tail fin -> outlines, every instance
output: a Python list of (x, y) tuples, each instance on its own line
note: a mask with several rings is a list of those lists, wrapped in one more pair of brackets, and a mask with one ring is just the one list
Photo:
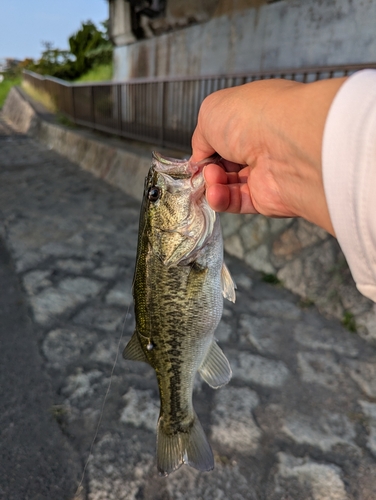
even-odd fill
[(183, 463), (188, 465), (201, 471), (208, 471), (214, 469), (214, 459), (212, 451), (201, 425), (196, 414), (195, 414), (191, 425), (184, 430), (175, 434), (166, 434), (161, 425), (161, 418), (158, 422), (157, 433), (157, 466), (161, 475), (166, 476), (180, 467)]

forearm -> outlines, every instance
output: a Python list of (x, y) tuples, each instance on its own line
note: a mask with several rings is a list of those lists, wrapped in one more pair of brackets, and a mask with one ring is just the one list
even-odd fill
[[(297, 216), (302, 217), (324, 228), (333, 235), (334, 231), (330, 218), (324, 190), (322, 172), (322, 143), (325, 124), (329, 109), (336, 94), (346, 78), (338, 78), (306, 84), (298, 84), (290, 86), (278, 92), (265, 109), (264, 127), (268, 129), (271, 136), (268, 140), (273, 141), (280, 144), (280, 156), (279, 161), (284, 163), (283, 168), (274, 163), (273, 174), (279, 187), (281, 196), (291, 212)], [(274, 145), (269, 153), (273, 154)]]

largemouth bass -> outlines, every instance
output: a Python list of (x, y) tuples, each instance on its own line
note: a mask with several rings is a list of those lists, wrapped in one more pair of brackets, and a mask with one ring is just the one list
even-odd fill
[(223, 306), (222, 294), (231, 301), (235, 302), (235, 287), (228, 270), (223, 261), (223, 245), (219, 218), (207, 203), (204, 192), (203, 166), (213, 160), (207, 160), (193, 166), (189, 161), (169, 159), (153, 153), (152, 165), (146, 178), (140, 217), (138, 244), (133, 289), (135, 307), (136, 329), (123, 354), (124, 359), (142, 361), (150, 364), (156, 372), (160, 395), (160, 413), (157, 428), (157, 466), (160, 474), (167, 475), (185, 463), (203, 472), (214, 468), (213, 453), (192, 404), (192, 395), (195, 376), (198, 371), (203, 379), (214, 389), (228, 383), (231, 377), (231, 369), (228, 361), (214, 339), (214, 332), (221, 318)]

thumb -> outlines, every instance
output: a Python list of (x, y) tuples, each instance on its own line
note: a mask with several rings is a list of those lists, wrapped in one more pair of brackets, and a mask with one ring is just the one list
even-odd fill
[(192, 152), (191, 161), (196, 163), (211, 156), (216, 152), (206, 139), (205, 134), (201, 130), (200, 124), (199, 122), (193, 134), (191, 143), (192, 145)]

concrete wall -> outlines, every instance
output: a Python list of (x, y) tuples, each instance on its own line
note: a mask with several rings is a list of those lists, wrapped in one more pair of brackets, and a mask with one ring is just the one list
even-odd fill
[(199, 75), (255, 71), (267, 69), (323, 65), (376, 62), (376, 0), (284, 0), (273, 3), (214, 17), (207, 22), (116, 48), (114, 57), (115, 67), (114, 78), (118, 80), (144, 76), (166, 76)]

